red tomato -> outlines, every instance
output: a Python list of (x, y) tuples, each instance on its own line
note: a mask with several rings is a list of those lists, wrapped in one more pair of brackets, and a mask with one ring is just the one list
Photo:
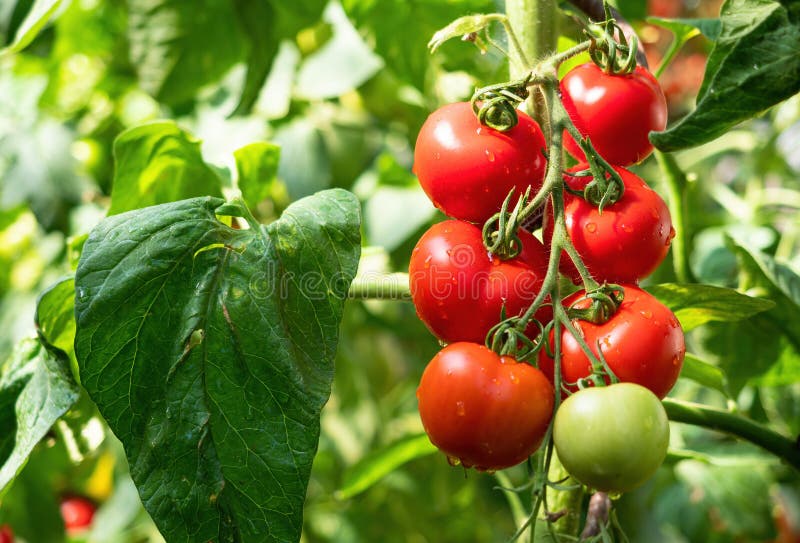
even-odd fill
[[(637, 66), (633, 73), (625, 75), (610, 75), (591, 62), (577, 66), (566, 74), (560, 84), (563, 104), (579, 132), (585, 137), (589, 137), (597, 152), (611, 164), (624, 166), (640, 162), (652, 152), (653, 147), (648, 138), (648, 132), (664, 130), (667, 120), (667, 107), (664, 95), (657, 81), (644, 67)], [(565, 132), (564, 145), (568, 152), (580, 160), (585, 160), (585, 156), (576, 142)]]
[[(601, 352), (611, 370), (621, 382), (635, 383), (647, 388), (660, 398), (664, 398), (674, 385), (680, 372), (685, 354), (685, 345), (683, 331), (675, 315), (650, 294), (633, 285), (624, 285), (624, 300), (613, 317), (602, 325), (574, 319), (573, 323), (595, 355)], [(562, 378), (565, 383), (572, 383), (591, 374), (591, 363), (574, 337), (565, 328), (562, 332)], [(554, 362), (543, 349), (539, 356), (539, 367), (552, 381), (554, 376)], [(579, 291), (564, 300), (564, 305), (570, 306), (584, 295), (586, 291)], [(588, 307), (588, 300), (577, 302), (576, 307)], [(549, 339), (552, 345), (554, 338), (552, 332)], [(568, 390), (575, 391), (578, 387), (570, 386)]]
[(474, 222), (483, 223), (499, 210), (510, 190), (514, 187), (517, 198), (531, 185), (533, 195), (541, 187), (546, 169), (544, 136), (538, 124), (524, 112), (518, 112), (519, 123), (504, 133), (480, 124), (469, 103), (462, 102), (445, 105), (431, 114), (420, 130), (415, 148), (414, 170), (422, 187), (435, 206), (451, 217)]
[(451, 463), (459, 462), (466, 467), (473, 467), (479, 470), (493, 470), (506, 468), (522, 462), (539, 447), (551, 420), (554, 401), (553, 386), (538, 369), (526, 363), (520, 363), (510, 356), (501, 356), (481, 345), (459, 341), (446, 347), (433, 358), (424, 371), (417, 393), (422, 423), (432, 443), (449, 456)]
[[(541, 242), (524, 230), (520, 230), (519, 235), (522, 242), (522, 251), (516, 258), (505, 260), (490, 256), (482, 242), (481, 227), (462, 221), (448, 220), (432, 226), (420, 239), (412, 252), (409, 269), (410, 290), (416, 310), (420, 318), (437, 337), (445, 342), (468, 341), (483, 343), (489, 330), (501, 320), (501, 310), (505, 307), (507, 317), (523, 314), (540, 291), (547, 267), (547, 251)], [(552, 314), (550, 306), (545, 306), (534, 315), (543, 323), (549, 322)], [(538, 327), (531, 332), (538, 334)]]
[(89, 499), (79, 496), (69, 496), (62, 499), (60, 509), (66, 531), (72, 533), (84, 530), (91, 525), (96, 509), (96, 505)]
[(14, 543), (14, 536), (13, 531), (9, 525), (5, 524), (0, 526), (0, 543)]
[[(593, 277), (599, 282), (634, 283), (651, 274), (663, 260), (668, 252), (674, 232), (668, 207), (662, 198), (639, 177), (621, 167), (615, 167), (625, 186), (623, 197), (615, 203), (604, 207), (601, 213), (595, 205), (578, 196), (564, 192), (566, 226), (570, 239)], [(566, 253), (561, 260), (561, 269), (578, 284), (580, 277)], [(576, 177), (566, 174), (565, 181), (572, 189), (582, 190), (592, 177)], [(544, 221), (544, 240), (552, 239), (552, 208), (548, 206)], [(571, 171), (586, 169), (584, 164)]]

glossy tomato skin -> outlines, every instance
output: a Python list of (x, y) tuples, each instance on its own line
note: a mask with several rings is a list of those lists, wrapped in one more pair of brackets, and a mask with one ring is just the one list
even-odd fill
[(68, 533), (80, 532), (91, 526), (96, 509), (96, 505), (90, 499), (80, 496), (72, 495), (62, 498), (60, 505), (60, 509), (65, 528)]
[[(501, 311), (505, 307), (506, 316), (520, 315), (525, 312), (541, 289), (547, 266), (547, 251), (543, 244), (526, 231), (520, 230), (519, 235), (522, 242), (522, 251), (516, 258), (507, 260), (490, 256), (483, 244), (481, 227), (462, 221), (448, 220), (433, 225), (420, 239), (412, 252), (409, 269), (409, 277), (412, 299), (419, 317), (438, 338), (445, 342), (468, 341), (483, 344), (488, 331), (501, 320)], [(538, 310), (535, 316), (545, 325), (551, 319), (552, 311), (548, 305)], [(531, 331), (538, 334), (537, 328)]]
[(0, 525), (0, 543), (14, 543), (15, 539), (14, 538), (13, 530), (11, 528), (8, 524)]
[(627, 492), (639, 486), (654, 474), (665, 458), (669, 440), (669, 427), (667, 415), (659, 399), (644, 387), (630, 383), (620, 383), (605, 387), (584, 389), (572, 395), (563, 402), (556, 413), (553, 429), (554, 442), (558, 457), (567, 471), (580, 482), (596, 490), (615, 493)]
[(524, 112), (518, 112), (519, 123), (504, 133), (480, 124), (469, 103), (461, 102), (443, 106), (430, 115), (420, 130), (415, 147), (414, 170), (422, 187), (435, 206), (451, 217), (482, 224), (499, 210), (510, 190), (514, 187), (517, 198), (531, 185), (531, 194), (535, 194), (542, 185), (546, 166), (544, 136), (538, 124)]
[(464, 342), (449, 345), (438, 352), (425, 369), (417, 391), (421, 420), (430, 440), (453, 461), (481, 470), (493, 470), (506, 468), (522, 462), (539, 447), (551, 420), (554, 401), (552, 385), (538, 369), (528, 363), (521, 363), (508, 356), (500, 356), (482, 345)]
[[(664, 130), (667, 122), (667, 106), (665, 97), (657, 81), (647, 69), (639, 66), (629, 75), (610, 75), (591, 62), (576, 67), (566, 74), (560, 83), (562, 101), (566, 110), (579, 132), (590, 139), (595, 148), (610, 164), (624, 166), (640, 162), (652, 152), (653, 147), (648, 138), (648, 132)], [(565, 132), (564, 145), (568, 152), (579, 160), (585, 160), (585, 155), (571, 136)]]
[[(635, 283), (651, 274), (666, 257), (675, 234), (669, 210), (663, 199), (638, 176), (621, 167), (615, 167), (625, 186), (624, 194), (620, 200), (603, 208), (602, 212), (593, 204), (578, 196), (565, 192), (564, 197), (566, 227), (569, 237), (590, 273), (598, 282), (623, 283)], [(576, 284), (582, 280), (567, 254), (562, 257), (560, 267)], [(581, 190), (591, 181), (591, 177), (577, 177), (568, 173), (564, 177), (566, 182), (573, 190)], [(544, 239), (552, 239), (552, 207), (547, 207), (544, 220)], [(570, 168), (570, 172), (585, 170), (587, 165)]]
[[(683, 364), (685, 353), (685, 343), (683, 331), (675, 315), (650, 294), (632, 285), (622, 285), (624, 292), (624, 300), (613, 317), (602, 325), (574, 319), (573, 323), (593, 352), (598, 355), (598, 347), (609, 367), (620, 381), (639, 384), (650, 390), (659, 398), (664, 398), (676, 382)], [(591, 374), (591, 364), (575, 338), (565, 328), (561, 340), (562, 358), (561, 363), (563, 383), (574, 383)], [(554, 362), (543, 349), (539, 356), (539, 366), (548, 378), (554, 381)], [(576, 307), (586, 307), (588, 300), (578, 301), (586, 293), (580, 291), (565, 299), (564, 305), (569, 306), (577, 302)], [(573, 391), (578, 389), (573, 385), (567, 388)], [(553, 344), (552, 332), (549, 340)]]

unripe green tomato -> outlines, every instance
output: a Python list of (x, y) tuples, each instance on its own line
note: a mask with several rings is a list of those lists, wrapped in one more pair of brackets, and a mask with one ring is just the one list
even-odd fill
[(559, 458), (564, 467), (575, 479), (596, 490), (612, 493), (628, 492), (640, 485), (653, 475), (666, 456), (669, 438), (668, 418), (661, 402), (651, 391), (639, 385), (631, 383), (619, 383), (604, 387), (589, 388), (578, 391), (565, 400), (556, 413), (553, 431), (554, 444)]

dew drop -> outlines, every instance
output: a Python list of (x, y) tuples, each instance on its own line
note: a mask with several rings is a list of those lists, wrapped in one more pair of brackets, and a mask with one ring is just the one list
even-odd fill
[(643, 316), (648, 319), (652, 318), (653, 315), (651, 311), (649, 310), (643, 310), (639, 313)]
[(479, 135), (483, 134), (482, 133), (482, 126), (481, 126), (477, 128), (476, 133)]
[(622, 226), (622, 230), (627, 233), (631, 233), (634, 230), (632, 226), (628, 224), (623, 224)]
[(456, 467), (460, 465), (461, 465), (461, 460), (458, 458), (453, 456), (447, 455), (447, 460), (451, 467)]
[(669, 233), (666, 241), (666, 245), (668, 245), (670, 244), (672, 239), (676, 236), (676, 232), (673, 226), (670, 227), (670, 231)]
[(493, 152), (487, 149), (486, 151), (485, 149), (485, 153), (489, 162), (494, 162), (495, 160), (495, 156)]
[(518, 378), (514, 373), (510, 373), (509, 376), (510, 381), (514, 384), (518, 384), (519, 383), (519, 379)]
[(456, 404), (456, 415), (462, 417), (465, 415), (465, 409), (464, 402), (462, 401), (457, 401)]
[(78, 300), (83, 301), (88, 297), (88, 293), (87, 289), (83, 287), (79, 287), (76, 292)]
[(590, 222), (591, 223), (587, 223), (585, 227), (588, 232), (592, 233), (596, 232), (597, 228), (597, 227), (596, 223)]

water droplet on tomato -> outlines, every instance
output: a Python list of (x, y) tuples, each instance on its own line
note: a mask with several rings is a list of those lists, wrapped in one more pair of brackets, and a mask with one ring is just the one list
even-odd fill
[(677, 354), (674, 358), (673, 356), (672, 362), (673, 366), (678, 366), (681, 362), (681, 360), (679, 356)]
[(458, 458), (453, 456), (447, 455), (447, 460), (449, 464), (453, 467), (457, 467), (457, 466), (461, 465), (461, 460)]
[(509, 375), (509, 379), (513, 384), (517, 384), (519, 383), (519, 379), (517, 377), (514, 373), (510, 373)]
[(639, 313), (643, 316), (648, 319), (652, 318), (653, 315), (651, 311), (649, 310), (643, 310)]
[(494, 162), (495, 158), (495, 156), (493, 152), (487, 149), (486, 151), (485, 149), (485, 153), (489, 162)]
[(456, 415), (461, 417), (465, 415), (465, 408), (464, 403), (463, 401), (460, 401), (456, 402)]
[(623, 224), (622, 226), (622, 230), (627, 233), (631, 233), (634, 230), (632, 226), (628, 224)]
[(666, 245), (670, 245), (672, 239), (676, 236), (676, 232), (674, 228), (671, 225), (670, 230), (666, 241)]
[(596, 232), (597, 228), (597, 227), (596, 223), (595, 223), (589, 222), (591, 223), (587, 223), (585, 227), (588, 232), (592, 233)]
[(476, 131), (477, 134), (480, 135), (482, 134), (482, 126), (479, 126)]

